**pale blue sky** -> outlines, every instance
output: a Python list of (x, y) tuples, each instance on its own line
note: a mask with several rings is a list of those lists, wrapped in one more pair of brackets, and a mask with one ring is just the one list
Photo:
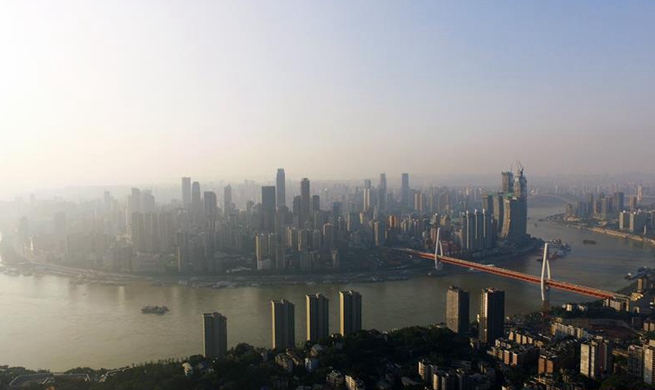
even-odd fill
[(3, 1), (0, 8), (0, 170), (4, 193), (49, 186), (176, 182), (183, 174), (202, 179), (274, 177), (277, 167), (286, 167), (287, 176), (331, 179), (375, 177), (384, 170), (391, 177), (406, 171), (416, 175), (451, 173), (495, 173), (520, 159), (530, 174), (654, 171), (655, 119), (655, 1), (448, 1), (91, 1)]

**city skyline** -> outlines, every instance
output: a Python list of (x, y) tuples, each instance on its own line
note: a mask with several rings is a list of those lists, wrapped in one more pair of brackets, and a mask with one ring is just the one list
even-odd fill
[[(128, 7), (120, 2), (100, 4), (73, 1), (63, 4), (40, 3), (40, 13), (23, 4), (11, 3), (0, 17), (8, 59), (0, 68), (3, 146), (0, 174), (6, 181), (3, 191), (11, 194), (40, 188), (172, 181), (188, 173), (202, 180), (213, 177), (268, 177), (271, 170), (283, 165), (291, 178), (301, 171), (316, 180), (370, 178), (384, 170), (391, 178), (405, 171), (418, 176), (496, 172), (493, 162), (502, 160), (509, 151), (537, 176), (567, 172), (579, 174), (651, 171), (649, 157), (655, 134), (649, 127), (655, 118), (648, 107), (653, 98), (653, 47), (641, 37), (652, 35), (653, 4), (583, 3), (563, 8), (555, 4), (500, 8), (489, 5), (446, 4), (382, 5), (368, 3), (327, 5), (292, 2), (281, 6), (214, 2), (147, 4)], [(604, 158), (620, 152), (615, 148), (617, 136), (631, 143), (630, 159)], [(427, 155), (436, 147), (440, 150), (432, 160)], [(286, 20), (284, 27), (274, 20)]]

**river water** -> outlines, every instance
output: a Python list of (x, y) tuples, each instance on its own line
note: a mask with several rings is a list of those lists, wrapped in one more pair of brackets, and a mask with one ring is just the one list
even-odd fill
[[(269, 287), (248, 287), (216, 290), (178, 286), (158, 287), (139, 282), (124, 286), (82, 285), (70, 284), (68, 278), (48, 275), (20, 276), (0, 275), (0, 364), (19, 365), (31, 368), (46, 368), (56, 371), (81, 366), (112, 368), (171, 357), (181, 357), (202, 353), (202, 313), (218, 311), (228, 317), (228, 342), (231, 346), (244, 342), (257, 346), (270, 347), (271, 331), (270, 299), (285, 298), (296, 304), (296, 342), (302, 341), (306, 335), (304, 294), (321, 292), (330, 299), (330, 330), (335, 333), (338, 328), (338, 290), (355, 289), (363, 295), (363, 327), (383, 330), (413, 325), (426, 325), (444, 321), (446, 289), (453, 284), (471, 291), (471, 318), (475, 318), (481, 288), (494, 286), (506, 290), (506, 314), (538, 310), (541, 304), (538, 286), (480, 273), (471, 273), (462, 269), (446, 268), (444, 275), (389, 282), (352, 284), (328, 284)], [(574, 247), (567, 257), (551, 261), (553, 278), (613, 291), (626, 285), (624, 275), (642, 266), (655, 266), (652, 248), (642, 244), (536, 220), (563, 210), (553, 206), (530, 208), (529, 233), (545, 239), (560, 238)], [(497, 263), (497, 265), (537, 275), (541, 265), (534, 254), (521, 258)], [(552, 304), (588, 300), (584, 297), (551, 290)], [(171, 311), (163, 316), (141, 314), (141, 306), (150, 305), (167, 305)], [(584, 238), (596, 239), (598, 245), (582, 245)]]

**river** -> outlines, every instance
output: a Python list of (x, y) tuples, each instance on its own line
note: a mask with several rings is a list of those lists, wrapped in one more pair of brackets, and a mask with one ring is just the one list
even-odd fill
[[(330, 330), (335, 333), (338, 329), (338, 290), (355, 289), (363, 295), (363, 327), (382, 330), (414, 325), (426, 325), (444, 321), (446, 289), (453, 284), (471, 291), (471, 319), (475, 318), (480, 288), (492, 286), (506, 290), (506, 314), (538, 310), (541, 304), (538, 286), (480, 273), (471, 273), (465, 270), (447, 268), (442, 276), (422, 277), (404, 281), (352, 284), (330, 284), (265, 287), (248, 287), (216, 290), (178, 286), (151, 286), (144, 282), (135, 282), (126, 286), (82, 285), (70, 284), (68, 278), (53, 275), (15, 276), (0, 275), (0, 364), (19, 365), (34, 369), (45, 368), (55, 371), (81, 366), (112, 368), (171, 357), (183, 357), (202, 352), (202, 313), (218, 311), (228, 317), (228, 342), (231, 346), (244, 342), (257, 346), (270, 347), (271, 331), (270, 299), (285, 298), (296, 304), (296, 342), (305, 338), (305, 294), (321, 292), (330, 299)], [(614, 291), (628, 284), (623, 276), (642, 266), (655, 266), (652, 248), (643, 244), (536, 220), (561, 211), (562, 207), (551, 206), (530, 208), (529, 234), (546, 239), (560, 237), (574, 247), (567, 257), (552, 261), (553, 278)], [(536, 254), (517, 259), (505, 261), (496, 265), (538, 275), (541, 264), (535, 261)], [(141, 306), (148, 305), (168, 305), (170, 312), (162, 316), (141, 314)], [(581, 296), (551, 291), (552, 304), (589, 299)], [(582, 245), (584, 238), (596, 239), (598, 245)]]

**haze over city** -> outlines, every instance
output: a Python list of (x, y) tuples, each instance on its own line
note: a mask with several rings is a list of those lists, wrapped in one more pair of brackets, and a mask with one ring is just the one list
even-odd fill
[(68, 1), (60, 2), (6, 2), (0, 15), (0, 46), (4, 47), (0, 70), (0, 175), (4, 180), (0, 199), (41, 188), (88, 185), (132, 185), (140, 183), (176, 183), (180, 176), (191, 175), (200, 179), (267, 179), (276, 167), (285, 167), (291, 179), (360, 179), (384, 172), (394, 178), (407, 171), (417, 176), (448, 174), (494, 174), (520, 159), (533, 176), (557, 174), (652, 173), (655, 113), (650, 108), (655, 97), (655, 48), (647, 37), (655, 36), (655, 5), (651, 2), (546, 2), (531, 4), (502, 3), (362, 2), (357, 3), (172, 1)]

